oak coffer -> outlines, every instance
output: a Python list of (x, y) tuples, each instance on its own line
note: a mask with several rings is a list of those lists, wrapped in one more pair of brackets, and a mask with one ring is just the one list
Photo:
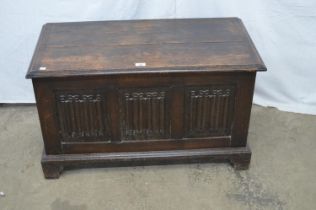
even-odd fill
[(247, 136), (256, 72), (267, 70), (240, 19), (236, 18), (215, 18), (213, 19), (182, 19), (109, 21), (62, 23), (49, 23), (44, 25), (26, 77), (32, 79), (45, 147), (42, 158), (42, 167), (46, 178), (58, 178), (64, 168), (91, 166), (122, 166), (217, 161), (229, 161), (238, 169), (247, 169), (250, 163), (251, 153), (247, 145)]

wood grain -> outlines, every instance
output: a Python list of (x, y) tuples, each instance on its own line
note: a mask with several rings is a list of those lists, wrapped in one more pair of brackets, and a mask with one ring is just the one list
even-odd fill
[[(185, 70), (208, 71), (260, 71), (267, 70), (250, 39), (239, 18), (219, 18), (217, 19), (188, 19), (154, 20), (124, 21), (87, 22), (69, 23), (51, 23), (44, 25), (37, 47), (28, 72), (27, 78), (56, 76), (103, 75), (140, 73), (145, 70), (153, 73), (157, 71), (164, 72), (172, 71), (179, 72), (184, 72)], [(137, 62), (147, 63), (145, 67), (134, 67)], [(44, 71), (38, 69), (45, 67)]]

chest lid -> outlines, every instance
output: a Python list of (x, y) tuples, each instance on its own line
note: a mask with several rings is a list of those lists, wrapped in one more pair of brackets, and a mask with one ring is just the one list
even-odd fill
[(209, 18), (205, 19), (181, 19), (147, 20), (107, 21), (62, 23), (48, 23), (43, 26), (26, 78), (52, 77), (78, 76), (87, 75), (110, 75), (117, 74), (185, 72), (232, 71), (265, 71), (266, 68), (240, 19), (236, 18)]

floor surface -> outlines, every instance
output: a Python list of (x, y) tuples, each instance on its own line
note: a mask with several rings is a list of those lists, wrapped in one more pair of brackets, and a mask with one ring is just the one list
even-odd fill
[(0, 189), (5, 195), (0, 197), (0, 210), (97, 210), (101, 209), (118, 210), (170, 210), (208, 210), (212, 209), (216, 210), (277, 209), (309, 210), (316, 209), (316, 116), (298, 114), (282, 112), (272, 108), (253, 106), (248, 140), (253, 153), (251, 165), (249, 171), (236, 171), (228, 164), (198, 164), (136, 167), (85, 169), (65, 171), (58, 180), (45, 180), (41, 171), (40, 160), (43, 146), (37, 112), (35, 106), (17, 106), (13, 107), (0, 107)]

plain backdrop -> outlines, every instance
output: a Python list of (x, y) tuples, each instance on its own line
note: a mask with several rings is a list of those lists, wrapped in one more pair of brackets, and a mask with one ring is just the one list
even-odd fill
[(0, 7), (0, 103), (27, 103), (34, 102), (34, 98), (31, 80), (26, 80), (25, 75), (39, 35), (41, 27), (45, 22), (64, 22), (102, 20), (137, 19), (177, 18), (214, 17), (240, 17), (243, 21), (267, 67), (269, 71), (257, 74), (254, 103), (267, 106), (273, 106), (283, 110), (303, 113), (316, 114), (316, 0), (210, 0), (206, 1), (190, 0), (110, 0), (106, 1), (96, 0), (1, 0)]

